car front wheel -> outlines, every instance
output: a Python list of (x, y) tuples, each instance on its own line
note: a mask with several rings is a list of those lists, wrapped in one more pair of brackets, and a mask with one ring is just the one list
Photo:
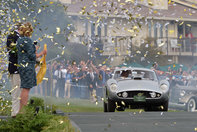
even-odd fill
[(168, 101), (165, 101), (162, 105), (158, 106), (159, 105), (153, 106), (155, 105), (150, 105), (146, 106), (144, 110), (148, 112), (149, 111), (168, 111)]
[(160, 106), (160, 110), (163, 111), (168, 111), (168, 105), (169, 101), (166, 101)]
[(104, 110), (104, 112), (108, 112), (107, 107), (107, 102), (106, 104), (104, 100), (103, 102)]
[(186, 110), (189, 112), (194, 112), (196, 109), (196, 100), (194, 98), (190, 98), (188, 102), (187, 101)]
[(108, 98), (107, 108), (108, 112), (115, 112), (115, 110), (116, 106), (114, 101), (109, 99)]

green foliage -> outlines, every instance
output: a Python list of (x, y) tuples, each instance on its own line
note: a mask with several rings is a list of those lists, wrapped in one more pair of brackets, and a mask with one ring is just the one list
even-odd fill
[[(67, 34), (71, 32), (74, 29), (71, 23), (71, 19), (66, 16), (66, 11), (67, 7), (59, 2), (55, 2), (51, 0), (27, 0), (29, 1), (23, 0), (16, 0), (14, 1), (8, 0), (7, 5), (10, 9), (10, 12), (7, 13), (11, 15), (11, 19), (14, 19), (22, 21), (29, 21), (33, 23), (34, 29), (35, 34), (33, 35), (33, 39), (38, 40), (38, 37), (40, 41), (44, 40), (46, 44), (47, 43), (51, 42), (51, 39), (46, 38), (46, 35), (50, 35), (54, 37), (55, 42), (59, 43), (60, 42), (65, 42), (66, 40), (65, 36), (61, 34)], [(56, 27), (58, 27), (62, 30), (57, 34), (56, 33)], [(61, 22), (60, 20), (61, 17)]]
[(10, 115), (11, 111), (11, 101), (6, 100), (0, 97), (0, 115)]
[(43, 109), (44, 111), (44, 100), (42, 98), (32, 97), (31, 96), (29, 106), (34, 107), (32, 108), (36, 109), (36, 107), (40, 107), (42, 111)]
[(53, 115), (51, 115), (44, 113), (41, 111), (37, 114), (35, 114), (35, 110), (31, 107), (25, 107), (22, 112), (24, 113), (22, 114), (18, 114), (15, 119), (13, 119), (11, 118), (5, 121), (1, 121), (0, 127), (0, 131), (8, 131), (17, 132), (21, 131), (30, 132), (36, 131), (34, 132), (41, 131), (43, 127), (48, 125), (50, 120), (52, 116)]
[(39, 107), (39, 110), (43, 112), (51, 114), (52, 113), (56, 113), (57, 106), (55, 105), (51, 105), (51, 107), (47, 106), (44, 105), (44, 101), (43, 98), (36, 97), (32, 97), (31, 96), (30, 101), (28, 106), (35, 110), (35, 109)]
[[(38, 132), (42, 131), (46, 132), (50, 131), (52, 132), (61, 131), (70, 132), (74, 132), (75, 130), (71, 125), (68, 118), (67, 117), (54, 115), (45, 112), (41, 109), (37, 114), (35, 110), (35, 109), (37, 106), (42, 107), (44, 107), (44, 103), (43, 99), (34, 97), (33, 97), (29, 100), (34, 100), (32, 104), (32, 102), (22, 110), (21, 113), (16, 116), (16, 118), (8, 118), (7, 120), (1, 121), (0, 122), (0, 131), (11, 132)], [(55, 108), (54, 105), (53, 108)]]
[(5, 116), (10, 115), (11, 111), (11, 103), (10, 94), (11, 94), (6, 85), (10, 85), (7, 83), (5, 83), (5, 79), (3, 77), (0, 81), (0, 115), (4, 115)]
[[(41, 48), (45, 42), (48, 46), (48, 54), (47, 59), (51, 59), (56, 57), (57, 55), (61, 55), (63, 48), (66, 44), (68, 39), (68, 36), (73, 33), (74, 29), (74, 25), (70, 23), (72, 23), (71, 19), (66, 15), (67, 6), (66, 6), (60, 2), (55, 2), (52, 0), (6, 0), (8, 1), (3, 4), (0, 3), (0, 10), (2, 7), (6, 7), (5, 9), (3, 8), (3, 10), (7, 16), (3, 22), (4, 23), (8, 21), (10, 23), (8, 23), (4, 26), (0, 27), (0, 29), (4, 30), (6, 31), (1, 33), (5, 35), (5, 36), (9, 33), (8, 31), (8, 27), (10, 28), (9, 30), (13, 30), (12, 26), (17, 22), (23, 22), (27, 21), (31, 22), (34, 28), (34, 32), (32, 37), (32, 41), (33, 40), (39, 41), (37, 42), (41, 44)], [(72, 56), (69, 51), (64, 51), (68, 53), (64, 55), (67, 55)], [(60, 31), (56, 32), (58, 28)], [(52, 51), (54, 50), (55, 52)], [(1, 22), (0, 25), (1, 26)]]
[(53, 117), (50, 122), (48, 126), (44, 127), (42, 132), (55, 132), (59, 131), (64, 132), (74, 132), (77, 130), (71, 126), (70, 123), (70, 122), (67, 117), (57, 116), (53, 116)]

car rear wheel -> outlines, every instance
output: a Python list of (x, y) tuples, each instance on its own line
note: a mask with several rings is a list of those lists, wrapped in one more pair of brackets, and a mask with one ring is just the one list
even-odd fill
[(103, 100), (104, 112), (108, 112), (107, 107), (107, 102), (106, 104)]
[(188, 102), (187, 101), (186, 110), (189, 112), (194, 112), (196, 109), (196, 100), (194, 98), (190, 98)]
[(108, 100), (107, 107), (107, 111), (110, 112), (115, 112), (115, 110), (116, 106), (114, 101), (109, 99)]

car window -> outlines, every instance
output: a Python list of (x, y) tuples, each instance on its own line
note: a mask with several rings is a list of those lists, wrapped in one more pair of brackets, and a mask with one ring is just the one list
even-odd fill
[(122, 79), (131, 77), (131, 70), (122, 70), (120, 71), (116, 71), (114, 77), (114, 79), (119, 79), (117, 78), (121, 79), (122, 77)]
[(114, 79), (116, 79), (120, 77), (120, 71), (116, 71), (114, 75)]
[(196, 87), (197, 85), (197, 84), (196, 80), (189, 80), (187, 86), (189, 86)]
[(133, 70), (132, 73), (137, 73), (132, 75), (135, 79), (135, 76), (140, 77), (143, 79), (151, 80), (155, 80), (156, 78), (155, 74), (153, 74), (155, 73), (151, 71), (139, 70)]
[(122, 70), (120, 71), (116, 71), (114, 75), (114, 79), (141, 79), (152, 80), (156, 80), (156, 74), (155, 76), (154, 72), (150, 71), (140, 70), (131, 70), (133, 71), (129, 70)]

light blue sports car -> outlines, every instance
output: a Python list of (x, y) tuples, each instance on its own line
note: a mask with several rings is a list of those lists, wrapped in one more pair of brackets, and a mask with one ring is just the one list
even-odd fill
[(142, 108), (146, 111), (167, 111), (168, 109), (169, 95), (169, 82), (166, 80), (158, 80), (156, 73), (152, 70), (144, 68), (136, 68), (130, 67), (132, 68), (123, 68), (115, 70), (112, 78), (107, 81), (103, 91), (104, 93), (104, 112), (113, 112), (116, 110), (115, 109), (119, 111), (124, 111), (126, 107), (127, 108), (132, 108), (136, 109), (137, 108), (141, 109)]

